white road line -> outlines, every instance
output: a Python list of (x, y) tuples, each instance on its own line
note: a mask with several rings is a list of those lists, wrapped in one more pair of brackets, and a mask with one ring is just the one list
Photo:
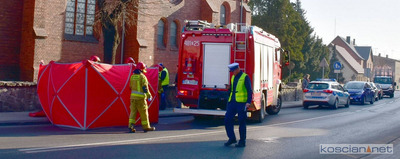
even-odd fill
[[(140, 139), (125, 140), (119, 141), (99, 142), (95, 143), (80, 144), (68, 145), (61, 146), (47, 147), (31, 148), (23, 149), (19, 149), (19, 151), (26, 153), (38, 153), (43, 152), (58, 151), (75, 149), (92, 147), (114, 145), (135, 144), (151, 141), (170, 140), (176, 138), (180, 138), (196, 136), (207, 135), (222, 133), (225, 133), (225, 130), (218, 130), (214, 131), (201, 133), (188, 134), (180, 135), (169, 136), (159, 137)], [(247, 130), (254, 130), (261, 129), (267, 127), (281, 126), (284, 125), (298, 123), (325, 118), (350, 114), (357, 112), (358, 110), (354, 112), (345, 112), (334, 114), (305, 119), (292, 121), (288, 122), (279, 123), (268, 125), (253, 127), (248, 127)]]

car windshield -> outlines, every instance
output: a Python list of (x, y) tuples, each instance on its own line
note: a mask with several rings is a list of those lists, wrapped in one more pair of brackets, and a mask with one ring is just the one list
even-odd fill
[(375, 77), (374, 81), (375, 79), (375, 83), (386, 84), (392, 84), (392, 79), (390, 78), (376, 77)]
[(364, 87), (364, 83), (347, 83), (344, 87), (347, 89), (363, 89)]
[(310, 89), (315, 89), (320, 90), (329, 88), (329, 84), (325, 83), (310, 83), (307, 88)]

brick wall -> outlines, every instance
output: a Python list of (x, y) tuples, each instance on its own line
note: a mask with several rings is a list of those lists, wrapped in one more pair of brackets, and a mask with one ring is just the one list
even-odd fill
[(22, 18), (23, 4), (23, 0), (2, 0), (0, 7), (0, 66), (0, 80), (19, 80), (19, 58), (20, 52), (21, 34)]
[[(99, 37), (98, 42), (93, 43), (76, 41), (69, 41), (64, 38), (65, 17), (66, 1), (59, 1), (37, 0), (33, 3), (34, 7), (34, 14), (33, 25), (29, 24), (29, 20), (27, 20), (26, 31), (27, 33), (24, 32), (24, 41), (26, 37), (26, 42), (23, 47), (26, 47), (26, 56), (32, 56), (32, 61), (28, 61), (26, 65), (22, 66), (24, 71), (22, 77), (25, 77), (21, 80), (36, 81), (40, 62), (42, 59), (46, 64), (51, 61), (62, 62), (79, 62), (85, 59), (89, 59), (91, 55), (97, 55), (103, 59), (103, 39)], [(44, 31), (45, 36), (39, 35), (36, 33), (39, 31)], [(33, 50), (34, 54), (31, 54), (32, 46), (33, 43), (34, 47)], [(25, 13), (29, 14), (32, 13), (28, 11)], [(29, 4), (33, 2), (25, 2)], [(32, 8), (25, 8), (28, 10)], [(27, 32), (32, 31), (31, 34)]]
[[(163, 63), (168, 69), (170, 73), (170, 83), (174, 82), (177, 69), (178, 57), (178, 48), (171, 46), (169, 40), (169, 29), (170, 23), (174, 21), (178, 22), (178, 34), (184, 25), (184, 20), (194, 20), (198, 19), (203, 20), (217, 24), (219, 24), (219, 18), (220, 14), (219, 12), (221, 4), (229, 5), (228, 9), (232, 12), (226, 17), (231, 18), (226, 21), (229, 22), (238, 23), (240, 18), (240, 0), (185, 0), (178, 4), (172, 4), (167, 1), (151, 1), (151, 3), (143, 1), (139, 6), (139, 10), (143, 10), (138, 15), (138, 27), (127, 31), (128, 33), (125, 46), (125, 54), (136, 58), (134, 60), (145, 62), (148, 66), (159, 63)], [(167, 29), (165, 33), (167, 38), (167, 44), (165, 48), (159, 48), (157, 45), (157, 27), (158, 21), (164, 17), (166, 21), (165, 26), (166, 24)], [(146, 45), (139, 48), (137, 48), (140, 43)], [(247, 20), (248, 24), (250, 24), (251, 20)], [(133, 30), (137, 28), (137, 32)], [(252, 17), (245, 17), (248, 19)]]
[(36, 92), (37, 88), (37, 87), (36, 83), (32, 82), (0, 82), (0, 112), (6, 112), (27, 111), (31, 111), (40, 110), (41, 106)]

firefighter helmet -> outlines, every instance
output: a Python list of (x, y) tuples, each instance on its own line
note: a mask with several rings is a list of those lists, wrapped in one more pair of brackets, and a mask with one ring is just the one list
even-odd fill
[(131, 57), (130, 57), (126, 59), (125, 62), (126, 63), (135, 63), (135, 60)]
[(139, 62), (136, 66), (136, 69), (143, 70), (147, 67), (146, 66), (143, 62)]
[(96, 62), (100, 62), (101, 61), (99, 57), (94, 55), (90, 57), (90, 60)]
[(158, 64), (157, 66), (159, 70), (159, 72), (162, 72), (163, 71), (163, 67), (162, 66)]

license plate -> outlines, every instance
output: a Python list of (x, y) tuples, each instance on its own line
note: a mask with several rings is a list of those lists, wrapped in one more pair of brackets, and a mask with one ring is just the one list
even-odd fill
[(312, 92), (311, 95), (316, 96), (320, 96), (322, 94), (319, 92)]

